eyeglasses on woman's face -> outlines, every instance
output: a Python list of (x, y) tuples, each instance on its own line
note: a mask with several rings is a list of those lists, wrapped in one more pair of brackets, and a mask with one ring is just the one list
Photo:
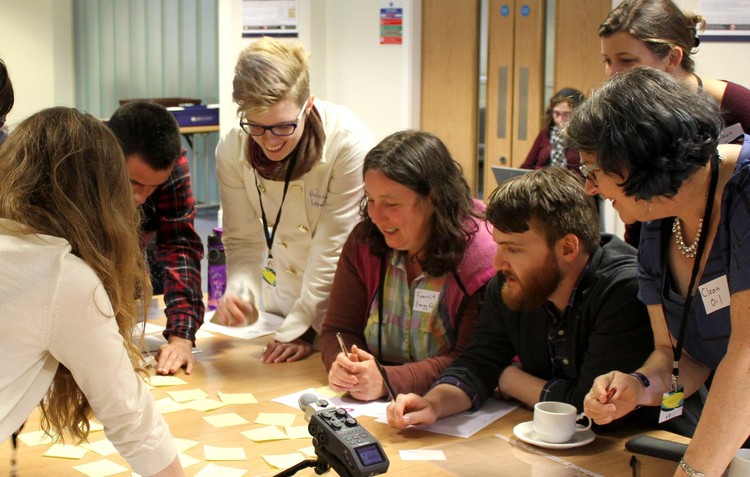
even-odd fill
[(240, 125), (247, 134), (258, 137), (264, 135), (266, 131), (270, 131), (275, 136), (284, 137), (293, 135), (306, 108), (308, 101), (305, 101), (294, 121), (267, 126), (260, 125), (241, 120)]
[(590, 165), (582, 164), (579, 166), (579, 170), (582, 175), (584, 179), (590, 181), (593, 186), (598, 186), (598, 182), (596, 176), (593, 172), (601, 169), (600, 165), (597, 163)]

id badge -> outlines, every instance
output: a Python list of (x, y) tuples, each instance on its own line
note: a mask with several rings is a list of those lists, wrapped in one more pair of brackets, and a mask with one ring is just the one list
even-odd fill
[(664, 422), (678, 416), (682, 415), (684, 400), (684, 389), (682, 385), (679, 385), (676, 390), (669, 391), (663, 394), (658, 423)]
[(276, 272), (272, 268), (268, 267), (263, 267), (262, 272), (262, 276), (265, 283), (273, 287), (277, 286), (276, 285)]

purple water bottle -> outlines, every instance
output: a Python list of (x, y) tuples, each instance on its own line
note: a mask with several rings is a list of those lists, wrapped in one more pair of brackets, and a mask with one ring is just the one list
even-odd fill
[(215, 310), (218, 306), (219, 299), (222, 297), (226, 289), (227, 276), (226, 265), (226, 258), (223, 244), (221, 236), (222, 234), (222, 227), (213, 228), (213, 233), (208, 236), (208, 310)]

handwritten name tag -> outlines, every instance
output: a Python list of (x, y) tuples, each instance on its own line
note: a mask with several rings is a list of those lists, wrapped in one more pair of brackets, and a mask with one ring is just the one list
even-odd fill
[(436, 307), (440, 293), (436, 291), (432, 291), (420, 289), (415, 290), (413, 311), (429, 313)]
[(726, 275), (723, 275), (700, 286), (699, 291), (703, 301), (707, 315), (714, 312), (730, 305), (730, 295)]

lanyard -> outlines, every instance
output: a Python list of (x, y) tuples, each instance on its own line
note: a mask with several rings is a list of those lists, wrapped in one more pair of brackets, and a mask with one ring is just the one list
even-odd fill
[[(702, 240), (698, 245), (692, 270), (691, 278), (683, 311), (676, 345), (672, 345), (673, 355), (672, 386), (673, 392), (677, 387), (677, 380), (679, 376), (679, 362), (683, 350), (687, 320), (691, 306), (696, 282), (702, 256), (705, 246), (706, 240)], [(706, 207), (704, 211), (703, 223), (706, 228), (710, 227), (710, 222), (713, 206), (713, 200), (716, 190), (718, 179), (719, 156), (718, 151), (711, 157), (711, 174), (709, 191), (706, 200)], [(663, 247), (663, 260), (665, 273), (666, 271), (666, 247)], [(667, 314), (662, 300), (662, 307), (666, 321)]]
[(269, 268), (272, 263), (272, 247), (282, 211), (283, 206), (293, 171), (296, 164), (297, 154), (295, 154), (290, 160), (285, 176), (283, 192), (281, 202), (271, 232), (269, 233), (267, 220), (263, 204), (261, 189), (257, 177), (257, 171), (254, 171), (254, 176), (256, 188), (258, 195), (261, 211), (261, 218), (263, 226), (263, 230), (267, 245), (268, 250)]

